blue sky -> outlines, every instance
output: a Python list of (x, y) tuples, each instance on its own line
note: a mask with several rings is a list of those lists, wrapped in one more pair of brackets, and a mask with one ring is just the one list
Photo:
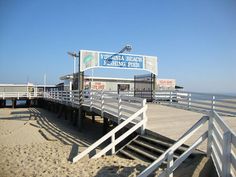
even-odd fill
[[(47, 82), (51, 84), (59, 82), (59, 76), (73, 72), (73, 60), (67, 55), (67, 51), (76, 51), (83, 49), (117, 52), (126, 44), (131, 44), (133, 48), (131, 53), (158, 56), (159, 60), (158, 67), (158, 78), (175, 78), (178, 85), (184, 86), (186, 90), (205, 92), (236, 92), (236, 0), (198, 0), (186, 1), (181, 0), (175, 1), (145, 0), (116, 0), (96, 1), (86, 0), (82, 1), (42, 0), (0, 0), (0, 83), (24, 83), (28, 81), (35, 83), (43, 83), (43, 74), (47, 73)], [(142, 72), (132, 72), (117, 70), (96, 70), (94, 75), (116, 77), (131, 77)]]

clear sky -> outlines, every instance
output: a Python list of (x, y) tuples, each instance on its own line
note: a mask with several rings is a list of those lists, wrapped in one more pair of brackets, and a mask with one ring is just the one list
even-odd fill
[[(67, 51), (77, 51), (84, 49), (118, 52), (126, 44), (131, 44), (133, 48), (131, 53), (158, 56), (159, 60), (158, 67), (158, 78), (175, 78), (178, 85), (184, 86), (186, 90), (205, 92), (236, 92), (236, 0), (180, 0), (176, 1), (154, 0), (93, 0), (36, 0), (0, 0), (0, 83), (24, 83), (28, 81), (39, 84), (43, 82), (43, 74), (47, 73), (47, 82), (51, 84), (59, 83), (59, 76), (73, 72), (73, 60), (67, 55)], [(120, 70), (95, 70), (94, 74), (99, 76), (122, 77), (130, 77), (143, 72), (128, 72)]]

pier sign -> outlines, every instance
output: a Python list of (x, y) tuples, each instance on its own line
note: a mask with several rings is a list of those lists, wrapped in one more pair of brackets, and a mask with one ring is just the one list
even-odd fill
[(149, 71), (154, 74), (157, 74), (157, 57), (155, 56), (148, 56), (138, 55), (118, 53), (101, 52), (97, 51), (81, 50), (80, 53), (80, 71), (84, 71), (88, 69), (96, 67), (103, 68), (110, 68), (131, 69), (141, 69)]
[(115, 54), (103, 53), (99, 53), (99, 65), (105, 67), (111, 67), (128, 68), (137, 68), (142, 69), (143, 67), (143, 57), (141, 56), (130, 55), (120, 54)]

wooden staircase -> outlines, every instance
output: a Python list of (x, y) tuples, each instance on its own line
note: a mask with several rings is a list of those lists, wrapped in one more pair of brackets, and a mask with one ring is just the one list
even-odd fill
[[(118, 156), (130, 159), (144, 161), (150, 163), (154, 162), (158, 157), (162, 154), (176, 142), (162, 137), (155, 137), (145, 134), (147, 135), (138, 135), (132, 140), (123, 147), (116, 153)], [(187, 150), (188, 146), (184, 145), (181, 145), (175, 152), (173, 156), (175, 161), (183, 152)], [(195, 151), (194, 153), (189, 156), (189, 158), (193, 158), (198, 154), (203, 154), (203, 153), (199, 151)], [(164, 163), (165, 167), (166, 163)]]

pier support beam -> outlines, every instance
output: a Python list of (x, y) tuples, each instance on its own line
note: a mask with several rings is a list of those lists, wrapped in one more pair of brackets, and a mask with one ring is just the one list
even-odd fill
[(31, 100), (27, 99), (26, 102), (26, 106), (29, 107), (31, 106)]
[(81, 122), (82, 115), (81, 108), (79, 108), (78, 111), (78, 115), (77, 120), (78, 118), (77, 123), (77, 125), (80, 132), (82, 128), (81, 124), (82, 120)]
[(12, 108), (15, 108), (16, 106), (16, 100), (14, 98), (12, 101)]
[(2, 108), (6, 107), (6, 100), (0, 100), (0, 108)]
[(78, 110), (77, 124), (79, 132), (80, 131), (82, 131), (83, 125), (83, 120), (85, 116), (85, 112), (80, 108)]
[(95, 116), (96, 115), (92, 114), (92, 122), (95, 123)]
[(73, 118), (73, 125), (76, 126), (77, 124), (77, 120), (79, 115), (78, 114), (78, 109), (75, 109), (75, 110)]
[(109, 125), (108, 119), (103, 117), (103, 134), (105, 135), (107, 133)]

